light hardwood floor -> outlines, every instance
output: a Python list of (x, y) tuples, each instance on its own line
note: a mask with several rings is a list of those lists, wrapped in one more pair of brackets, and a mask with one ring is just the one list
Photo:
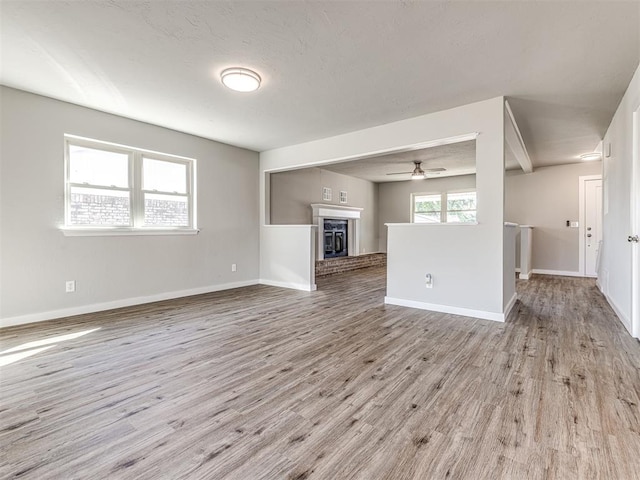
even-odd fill
[[(518, 284), (519, 302), (506, 324), (384, 305), (384, 270), (369, 269), (323, 279), (317, 292), (308, 293), (258, 286), (0, 330), (2, 352), (31, 341), (53, 340), (44, 351), (2, 367), (0, 422), (0, 477), (39, 479), (367, 479), (639, 479), (640, 475), (640, 344), (627, 334), (590, 279), (539, 276)], [(97, 329), (76, 338), (55, 337)], [(42, 347), (1, 354), (0, 359)]]

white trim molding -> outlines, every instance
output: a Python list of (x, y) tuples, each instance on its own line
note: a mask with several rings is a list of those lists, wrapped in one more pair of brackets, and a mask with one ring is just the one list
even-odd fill
[(222, 284), (150, 295), (79, 306), (18, 316), (8, 317), (0, 319), (0, 328), (25, 324), (85, 314), (93, 313), (125, 307), (203, 294), (255, 285), (260, 282), (256, 279), (243, 281), (233, 282)]
[(258, 282), (259, 284), (281, 288), (285, 288), (292, 289), (309, 292), (317, 290), (317, 286), (315, 283), (311, 284), (299, 283), (278, 281), (265, 279), (260, 279)]
[(585, 276), (579, 272), (573, 271), (551, 270), (545, 269), (533, 269), (530, 271), (534, 274), (549, 275), (564, 276), (577, 277), (581, 277)]
[(596, 280), (596, 285), (618, 318), (619, 320), (632, 337), (633, 335), (631, 319), (627, 318), (622, 312), (616, 304), (611, 298), (611, 297), (604, 292), (600, 283)]
[(65, 236), (142, 236), (165, 235), (197, 235), (200, 230), (198, 229), (174, 229), (132, 228), (119, 228), (115, 227), (111, 228), (84, 228), (60, 227), (60, 229)]
[(521, 272), (521, 268), (516, 268), (515, 271), (519, 274), (519, 278), (525, 280), (529, 279), (535, 274), (546, 275), (565, 276), (574, 277), (595, 278), (593, 277), (587, 277), (575, 271), (550, 270), (546, 269), (532, 269), (525, 277)]
[(503, 322), (504, 321), (508, 318), (512, 311), (518, 299), (517, 297), (517, 293), (514, 293), (509, 301), (506, 306), (503, 314), (504, 318)]
[(351, 207), (340, 205), (318, 204), (311, 204), (313, 215), (313, 217), (325, 217), (343, 219), (360, 219), (363, 208), (355, 207)]
[[(633, 327), (630, 319), (625, 316), (612, 299), (604, 290), (602, 283), (600, 281), (599, 277), (596, 281), (596, 286), (611, 308), (618, 318), (622, 324), (627, 330), (633, 338)], [(640, 337), (636, 336), (635, 338), (640, 338)]]
[[(456, 307), (445, 305), (435, 304), (386, 296), (383, 303), (387, 304), (406, 307), (464, 316), (473, 318), (496, 321), (499, 322), (504, 322), (507, 316), (507, 313), (500, 313)], [(515, 304), (515, 299), (512, 299), (509, 303)], [(512, 304), (509, 308), (513, 308)]]

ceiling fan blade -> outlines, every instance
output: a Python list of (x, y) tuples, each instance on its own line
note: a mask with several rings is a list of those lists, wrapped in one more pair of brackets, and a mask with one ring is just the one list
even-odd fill
[(424, 169), (425, 172), (439, 172), (446, 171), (446, 168), (440, 167), (435, 167), (437, 168)]
[(412, 174), (413, 172), (409, 171), (411, 172), (400, 172), (388, 173), (385, 175), (401, 175)]

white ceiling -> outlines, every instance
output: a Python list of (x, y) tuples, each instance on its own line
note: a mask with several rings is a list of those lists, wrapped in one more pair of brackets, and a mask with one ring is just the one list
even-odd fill
[[(367, 180), (378, 183), (410, 180), (410, 175), (415, 167), (413, 161), (421, 161), (421, 168), (427, 172), (427, 178), (434, 178), (472, 174), (476, 174), (476, 163), (475, 140), (398, 153), (388, 154), (340, 163), (336, 163), (323, 166), (323, 169)], [(433, 173), (426, 171), (435, 168), (446, 168), (444, 172)], [(402, 175), (397, 175), (398, 171), (407, 173)]]
[[(535, 166), (574, 162), (579, 154), (592, 150), (602, 136), (640, 59), (640, 2), (572, 2), (568, 1), (454, 2), (295, 2), (61, 1), (1, 1), (1, 83), (14, 87), (259, 151), (325, 137), (503, 95), (508, 97)], [(233, 65), (255, 68), (264, 80), (260, 90), (249, 95), (225, 90), (218, 80), (220, 71)]]

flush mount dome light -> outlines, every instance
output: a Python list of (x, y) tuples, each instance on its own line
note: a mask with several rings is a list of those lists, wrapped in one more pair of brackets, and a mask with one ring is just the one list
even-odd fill
[(591, 152), (593, 153), (588, 153), (580, 155), (580, 158), (584, 161), (590, 161), (601, 160), (602, 157), (601, 153), (597, 152)]
[(221, 80), (224, 85), (233, 90), (241, 92), (249, 92), (257, 90), (260, 86), (261, 82), (261, 78), (255, 71), (243, 68), (236, 67), (232, 68), (228, 68), (221, 73)]

